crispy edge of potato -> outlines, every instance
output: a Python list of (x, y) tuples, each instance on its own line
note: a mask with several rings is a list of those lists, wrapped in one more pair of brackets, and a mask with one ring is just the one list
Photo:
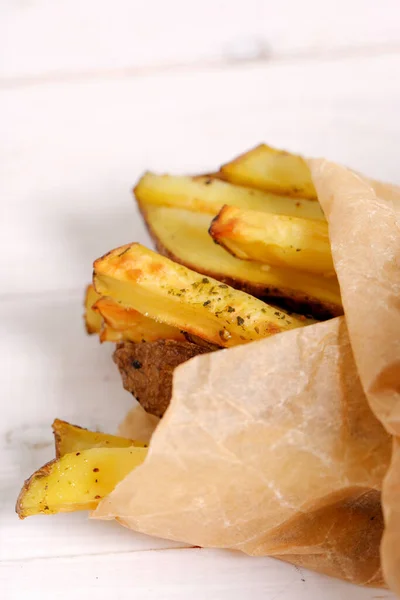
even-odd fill
[[(294, 288), (273, 284), (266, 281), (260, 282), (245, 278), (236, 274), (228, 273), (221, 267), (221, 258), (217, 255), (213, 261), (214, 268), (202, 266), (196, 253), (196, 260), (191, 260), (181, 253), (181, 243), (178, 253), (174, 250), (160, 237), (159, 232), (155, 232), (153, 217), (155, 209), (161, 209), (170, 211), (183, 209), (174, 209), (167, 207), (152, 207), (141, 203), (139, 207), (150, 235), (159, 253), (175, 262), (183, 265), (190, 269), (202, 274), (210, 276), (223, 283), (252, 295), (273, 305), (279, 306), (286, 310), (312, 316), (323, 320), (342, 315), (343, 309), (340, 300), (340, 289), (337, 283), (337, 300), (322, 299), (313, 294)], [(323, 283), (332, 287), (337, 278), (319, 278)], [(204, 232), (206, 240), (212, 242), (206, 226)], [(180, 235), (181, 228), (176, 227), (174, 230)], [(317, 276), (305, 273), (305, 277), (315, 277)], [(235, 258), (239, 264), (246, 262)], [(195, 216), (196, 213), (186, 212)], [(293, 274), (298, 273), (293, 269)]]
[(296, 217), (264, 213), (257, 211), (243, 210), (233, 206), (225, 205), (211, 223), (209, 233), (214, 241), (234, 256), (242, 260), (248, 260), (280, 267), (294, 269), (308, 272), (325, 277), (336, 276), (329, 241), (328, 225), (324, 222)]
[(309, 324), (304, 317), (290, 315), (269, 305), (246, 293), (238, 290), (209, 277), (205, 277), (138, 244), (129, 244), (113, 250), (94, 262), (94, 284), (98, 293), (113, 297), (124, 305), (135, 309), (161, 321), (198, 336), (212, 343), (227, 347), (265, 338), (270, 335)]
[(99, 312), (104, 322), (103, 330), (100, 335), (101, 341), (113, 341), (118, 342), (122, 341), (141, 342), (149, 342), (164, 339), (185, 340), (184, 334), (178, 328), (170, 326), (152, 319), (133, 309), (124, 307), (113, 299), (106, 297), (102, 297), (93, 305), (93, 310)]
[(186, 176), (158, 175), (147, 171), (140, 179), (133, 190), (134, 195), (138, 203), (168, 206), (209, 214), (215, 216), (223, 206), (227, 204), (244, 209), (250, 209), (268, 213), (281, 214), (325, 221), (322, 209), (318, 202), (304, 198), (295, 198), (274, 193), (254, 189), (212, 177), (203, 176), (191, 177)]
[(52, 426), (55, 443), (55, 450), (57, 459), (69, 453), (75, 452), (98, 447), (112, 448), (125, 447), (142, 447), (146, 448), (148, 444), (134, 440), (100, 432), (95, 432), (60, 419), (56, 418), (53, 422)]
[(97, 293), (93, 285), (94, 284), (89, 284), (86, 288), (85, 292), (84, 305), (85, 310), (84, 315), (84, 321), (86, 330), (88, 334), (100, 333), (103, 325), (103, 320), (101, 316), (93, 309), (93, 305), (99, 300), (101, 296)]
[(105, 342), (118, 343), (124, 340), (125, 332), (121, 331), (117, 331), (105, 323), (103, 323), (102, 329), (99, 335), (100, 342), (103, 343)]
[(176, 367), (194, 357), (211, 351), (210, 347), (193, 343), (188, 341), (164, 340), (159, 340), (154, 342), (134, 343), (126, 342), (118, 344), (113, 354), (113, 359), (119, 370), (122, 380), (124, 389), (130, 392), (147, 412), (161, 418), (169, 404), (172, 393), (172, 383), (173, 373)]
[(144, 461), (147, 455), (147, 449), (130, 446), (126, 448), (94, 448), (66, 454), (60, 458), (48, 462), (34, 473), (24, 483), (17, 500), (16, 507), (16, 512), (21, 519), (37, 514), (55, 514), (59, 512), (71, 512), (81, 510), (91, 510), (96, 507), (100, 499), (109, 494), (121, 480)]
[(286, 151), (273, 148), (265, 144), (261, 144), (221, 166), (221, 171), (228, 181), (262, 190), (295, 197), (308, 198), (317, 201), (317, 195), (308, 166), (302, 156), (290, 153)]

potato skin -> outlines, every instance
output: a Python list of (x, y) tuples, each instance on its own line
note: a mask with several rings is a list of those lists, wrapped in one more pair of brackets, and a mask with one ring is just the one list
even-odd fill
[(159, 340), (154, 342), (133, 343), (129, 342), (119, 343), (112, 357), (118, 367), (123, 381), (123, 385), (126, 390), (132, 393), (146, 411), (158, 417), (162, 417), (169, 404), (172, 392), (172, 379), (174, 369), (180, 364), (197, 355), (209, 352), (210, 348), (200, 346), (189, 341)]

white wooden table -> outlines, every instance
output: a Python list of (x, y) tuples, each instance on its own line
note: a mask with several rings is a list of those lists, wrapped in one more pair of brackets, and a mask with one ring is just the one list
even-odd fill
[(111, 361), (111, 349), (84, 335), (81, 317), (82, 289), (90, 279), (92, 260), (113, 247), (131, 241), (149, 241), (131, 199), (130, 188), (144, 168), (164, 171), (193, 172), (212, 168), (262, 140), (311, 155), (325, 155), (375, 176), (399, 183), (400, 32), (398, 0), (338, 0), (330, 7), (317, 0), (282, 0), (278, 3), (259, 0), (186, 2), (182, 0), (52, 2), (48, 0), (0, 1), (0, 362), (1, 366), (0, 467), (0, 595), (7, 600), (123, 599), (209, 599), (318, 600), (392, 598), (388, 591), (359, 589), (267, 558), (251, 558), (231, 552), (188, 548), (181, 544), (134, 534), (110, 522), (89, 522), (85, 514), (38, 517), (19, 522), (13, 508), (22, 480), (53, 455), (51, 423), (55, 416), (112, 432), (132, 404)]

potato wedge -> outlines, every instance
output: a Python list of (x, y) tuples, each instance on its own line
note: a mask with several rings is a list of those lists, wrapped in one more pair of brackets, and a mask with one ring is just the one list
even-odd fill
[(84, 306), (85, 310), (84, 314), (84, 318), (86, 330), (88, 334), (100, 333), (102, 328), (103, 322), (101, 315), (97, 312), (93, 310), (93, 306), (96, 302), (101, 297), (95, 290), (93, 285), (89, 284), (86, 289), (85, 295)]
[(307, 320), (278, 310), (247, 294), (209, 277), (205, 277), (154, 252), (138, 244), (131, 244), (116, 249), (94, 262), (94, 284), (97, 292), (111, 297), (119, 301), (124, 307), (133, 308), (151, 317), (200, 337), (212, 343), (227, 347), (245, 343), (307, 324)]
[(206, 176), (189, 177), (181, 176), (159, 175), (147, 172), (139, 181), (134, 190), (135, 195), (139, 203), (162, 205), (205, 213), (215, 216), (225, 204), (236, 206), (241, 208), (321, 220), (325, 220), (322, 210), (318, 202), (307, 199), (298, 199), (247, 188)]
[(295, 311), (313, 315), (317, 318), (326, 318), (343, 314), (339, 285), (336, 277), (327, 278), (291, 269), (264, 265), (260, 263), (239, 260), (214, 243), (208, 233), (210, 222), (209, 216), (173, 208), (148, 205), (142, 209), (147, 225), (159, 252), (195, 271), (211, 276), (218, 280), (270, 302), (281, 304)]
[(126, 332), (122, 331), (117, 331), (108, 325), (104, 323), (103, 324), (99, 337), (101, 343), (107, 342), (118, 343), (124, 341), (125, 339), (129, 339), (129, 334), (126, 335)]
[(255, 261), (279, 267), (297, 269), (325, 276), (336, 276), (330, 246), (328, 228), (327, 223), (308, 219), (263, 213), (256, 211), (244, 210), (226, 205), (214, 219), (210, 227), (209, 232), (212, 238), (234, 256), (241, 259)]
[(126, 475), (145, 460), (147, 453), (147, 448), (127, 447), (129, 448), (94, 448), (66, 454), (60, 458), (49, 462), (31, 476), (25, 483), (18, 497), (16, 508), (17, 513), (21, 519), (37, 514), (53, 514), (61, 512), (71, 512), (81, 510), (91, 510), (96, 507), (100, 499), (109, 494)]
[(210, 349), (187, 341), (165, 340), (159, 340), (154, 342), (136, 344), (127, 342), (118, 345), (113, 355), (113, 359), (119, 369), (122, 379), (124, 388), (132, 394), (147, 412), (161, 418), (169, 404), (172, 393), (172, 379), (175, 368), (193, 357), (210, 351)]
[(55, 419), (52, 425), (55, 442), (56, 458), (60, 458), (66, 454), (98, 447), (112, 448), (141, 447), (148, 447), (145, 443), (109, 434), (98, 432), (94, 432), (59, 419)]
[(221, 167), (221, 171), (228, 180), (234, 183), (266, 191), (295, 197), (318, 199), (308, 166), (301, 156), (272, 148), (264, 144), (262, 144)]
[(100, 341), (109, 341), (118, 342), (122, 341), (141, 342), (150, 342), (162, 339), (185, 340), (184, 334), (177, 328), (156, 321), (143, 315), (136, 310), (125, 308), (110, 298), (102, 297), (93, 305), (93, 310), (99, 313), (104, 321), (104, 326), (100, 336)]

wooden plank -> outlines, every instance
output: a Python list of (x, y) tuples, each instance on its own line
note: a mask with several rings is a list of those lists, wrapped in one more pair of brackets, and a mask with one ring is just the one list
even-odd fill
[(55, 3), (50, 0), (35, 0), (28, 3), (20, 2), (1, 3), (0, 12), (0, 77), (11, 83), (22, 78), (122, 69), (162, 68), (168, 66), (206, 62), (224, 63), (234, 61), (305, 55), (316, 55), (354, 49), (362, 50), (373, 47), (377, 50), (399, 46), (398, 0), (351, 0), (337, 0), (331, 9), (318, 0), (283, 0), (273, 5), (262, 0), (248, 0), (245, 4), (237, 0), (206, 0), (191, 4), (183, 0), (171, 0), (167, 3), (151, 0), (132, 2), (128, 0), (72, 0), (66, 4)]
[[(117, 553), (176, 548), (186, 548), (186, 544), (148, 536), (127, 530), (115, 522), (95, 522), (90, 520), (87, 513), (65, 514), (55, 515), (49, 518), (38, 516), (19, 523), (17, 516), (10, 511), (10, 516), (0, 515), (0, 522), (1, 531), (0, 536), (1, 545), (0, 561), (15, 561), (19, 563), (26, 559), (47, 558), (69, 556), (82, 556), (113, 552)], [(11, 509), (12, 505), (8, 502), (4, 505)], [(12, 498), (13, 505), (16, 498)]]
[(43, 560), (32, 560), (0, 565), (0, 586), (7, 600), (19, 600), (27, 598), (31, 600), (63, 600), (72, 597), (77, 600), (89, 599), (104, 600), (133, 597), (139, 600), (158, 600), (163, 599), (186, 600), (190, 598), (196, 600), (241, 600), (245, 598), (257, 600), (336, 600), (350, 597), (354, 600), (394, 600), (394, 596), (387, 591), (361, 588), (305, 571), (269, 558), (255, 558), (227, 551), (196, 549), (186, 549), (113, 554), (102, 556), (77, 557)]
[(393, 74), (400, 70), (400, 55), (365, 59), (337, 60), (298, 65), (246, 66), (229, 70), (219, 69), (197, 73), (183, 73), (72, 84), (57, 84), (2, 91), (0, 95), (0, 147), (2, 215), (0, 221), (2, 294), (79, 289), (90, 277), (93, 260), (112, 248), (130, 241), (149, 242), (141, 220), (133, 204), (130, 188), (145, 168), (184, 173), (211, 169), (261, 141), (310, 155), (324, 155), (383, 179), (398, 181), (397, 151), (400, 127), (397, 115), (400, 102), (400, 89)]

